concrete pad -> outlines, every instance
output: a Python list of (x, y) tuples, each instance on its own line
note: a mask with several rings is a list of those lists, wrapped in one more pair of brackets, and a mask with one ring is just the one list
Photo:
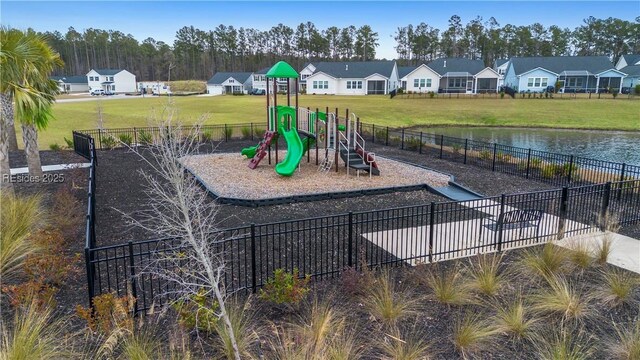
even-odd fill
[(604, 240), (608, 238), (612, 240), (611, 251), (608, 259), (608, 263), (636, 273), (640, 273), (640, 240), (612, 232), (594, 233), (573, 236), (554, 242), (558, 245), (570, 249), (577, 242), (585, 242), (591, 249), (596, 249), (602, 244)]

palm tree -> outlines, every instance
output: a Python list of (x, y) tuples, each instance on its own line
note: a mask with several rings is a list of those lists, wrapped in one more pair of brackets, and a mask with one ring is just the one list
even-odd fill
[[(15, 117), (21, 125), (27, 160), (30, 175), (41, 175), (42, 171), (37, 140), (37, 130), (45, 129), (52, 117), (51, 107), (58, 92), (57, 84), (48, 77), (55, 68), (64, 66), (60, 56), (48, 45), (45, 38), (31, 30), (23, 31), (2, 27), (0, 31), (0, 41), (2, 45), (0, 52), (0, 91), (2, 102), (12, 102), (14, 106)], [(7, 136), (3, 134), (0, 138), (0, 158), (3, 182), (8, 171), (8, 141)], [(7, 129), (10, 122), (4, 111), (1, 122), (3, 130)]]

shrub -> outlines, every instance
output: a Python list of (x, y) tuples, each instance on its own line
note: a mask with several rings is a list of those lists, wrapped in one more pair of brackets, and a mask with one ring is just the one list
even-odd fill
[(223, 132), (224, 132), (225, 139), (231, 139), (233, 134), (233, 127), (226, 126), (228, 127), (225, 127)]
[(500, 91), (500, 97), (502, 100), (505, 96), (505, 92), (504, 91)]
[(252, 136), (251, 128), (249, 127), (244, 126), (241, 128), (242, 138), (246, 140), (246, 139), (250, 139)]
[(213, 138), (213, 134), (211, 130), (207, 130), (202, 132), (201, 137), (203, 142), (211, 142)]
[(131, 146), (133, 142), (133, 138), (131, 134), (121, 134), (117, 136), (120, 142), (127, 146)]
[(116, 329), (131, 329), (133, 326), (133, 321), (132, 312), (135, 299), (129, 296), (116, 297), (113, 293), (107, 293), (95, 297), (91, 300), (94, 306), (93, 312), (90, 308), (85, 308), (79, 305), (76, 306), (76, 314), (87, 322), (88, 327), (93, 331), (98, 331), (107, 335)]
[(499, 161), (504, 162), (510, 162), (512, 157), (508, 154), (500, 152), (499, 151), (496, 155), (496, 159)]
[(50, 150), (55, 151), (62, 151), (62, 147), (57, 143), (53, 143), (49, 145)]
[(101, 138), (101, 146), (103, 149), (110, 150), (114, 148), (117, 144), (117, 140), (111, 135), (106, 135), (102, 137)]
[(207, 89), (206, 82), (198, 80), (181, 80), (177, 81), (172, 81), (168, 83), (172, 93), (185, 93), (192, 92), (201, 93), (205, 93)]
[(394, 281), (388, 271), (384, 271), (381, 275), (377, 277), (363, 301), (366, 307), (372, 316), (381, 321), (387, 325), (395, 325), (398, 321), (415, 313), (418, 303), (416, 298), (410, 296), (406, 291), (398, 290)]
[(423, 340), (423, 337), (407, 331), (404, 333), (395, 326), (390, 332), (384, 334), (384, 338), (379, 342), (381, 343), (380, 348), (384, 355), (383, 359), (406, 360), (418, 360), (429, 359), (432, 352), (431, 345)]
[(539, 248), (526, 249), (523, 253), (521, 260), (523, 268), (531, 271), (538, 276), (545, 277), (553, 276), (563, 270), (564, 265), (566, 258), (566, 253), (558, 250), (556, 246), (549, 242), (544, 245), (541, 249)]
[(453, 143), (452, 148), (454, 154), (459, 154), (462, 148), (462, 146), (458, 144), (454, 144)]
[(405, 148), (409, 149), (410, 150), (418, 150), (424, 144), (419, 138), (411, 137), (407, 137), (409, 138), (405, 138)]
[(601, 271), (601, 275), (604, 283), (596, 290), (596, 297), (606, 305), (613, 307), (626, 304), (633, 302), (633, 295), (634, 291), (640, 284), (640, 280), (638, 276), (632, 272), (614, 267), (610, 267)]
[(57, 288), (38, 280), (29, 280), (16, 285), (6, 285), (2, 287), (2, 292), (6, 294), (9, 299), (9, 303), (12, 307), (17, 308), (30, 304), (40, 309), (44, 309), (54, 304), (54, 297), (57, 292)]
[(432, 98), (434, 98), (436, 96), (435, 92), (431, 91), (429, 93), (429, 97)]
[(259, 295), (261, 299), (278, 304), (289, 303), (296, 303), (303, 299), (309, 290), (310, 275), (306, 275), (304, 278), (300, 278), (298, 269), (295, 267), (292, 274), (283, 269), (275, 269), (273, 278), (269, 278), (264, 286), (260, 291)]
[(397, 90), (397, 94), (400, 95), (402, 95), (404, 93), (404, 89), (402, 88), (398, 88)]
[[(246, 311), (244, 307), (237, 304), (227, 303), (226, 308), (234, 333), (237, 346), (242, 358), (253, 359), (250, 349), (253, 343), (257, 341), (258, 337), (256, 332), (250, 329), (253, 319), (253, 315)], [(228, 330), (223, 321), (218, 321), (215, 325), (215, 329), (218, 335), (218, 347), (228, 360), (234, 358), (234, 352)]]
[(478, 155), (481, 160), (487, 161), (492, 159), (492, 152), (488, 150), (481, 150)]
[(473, 289), (487, 296), (496, 296), (503, 285), (503, 278), (500, 272), (502, 257), (501, 255), (493, 254), (484, 254), (477, 256), (475, 261), (471, 261), (468, 270), (472, 278), (471, 285)]
[(67, 148), (72, 149), (74, 148), (74, 144), (73, 140), (70, 140), (65, 137), (63, 138), (65, 142)]
[(531, 168), (540, 168), (542, 164), (542, 159), (538, 158), (531, 158), (529, 162)]
[(61, 187), (53, 196), (53, 202), (49, 217), (50, 220), (62, 234), (65, 239), (65, 241), (75, 236), (78, 228), (84, 219), (81, 209), (82, 206), (70, 189), (70, 187)]
[(583, 360), (592, 359), (593, 351), (593, 347), (590, 343), (591, 341), (586, 337), (581, 329), (568, 329), (563, 327), (559, 330), (551, 329), (547, 331), (540, 332), (540, 335), (536, 337), (533, 343), (538, 359), (545, 360)]
[(139, 130), (138, 135), (138, 140), (139, 144), (144, 145), (149, 145), (153, 143), (153, 138), (151, 134), (152, 133), (147, 132), (144, 130)]
[(534, 309), (544, 314), (560, 316), (564, 319), (573, 320), (578, 320), (590, 314), (589, 303), (587, 297), (582, 293), (566, 279), (558, 276), (551, 276), (547, 279), (549, 287), (541, 290), (536, 294), (534, 294), (532, 298), (534, 302)]
[(612, 96), (614, 99), (618, 97), (617, 96), (619, 95), (619, 90), (617, 89), (613, 89), (611, 92)]
[(568, 244), (570, 251), (568, 254), (568, 257), (572, 264), (582, 270), (586, 269), (591, 265), (593, 261), (592, 252), (589, 246), (585, 241), (576, 240)]
[(548, 165), (550, 166), (545, 166), (540, 168), (540, 174), (543, 178), (550, 179), (554, 178), (556, 176), (556, 172), (553, 165)]
[(254, 127), (254, 136), (258, 138), (262, 138), (264, 136), (266, 129), (259, 127)]
[(441, 269), (437, 266), (429, 266), (435, 269), (428, 269), (423, 276), (423, 280), (432, 291), (435, 299), (443, 304), (456, 306), (468, 304), (472, 302), (472, 296), (469, 285), (463, 282), (463, 275), (457, 266), (444, 270)]
[(2, 206), (0, 208), (0, 224), (2, 224), (2, 231), (0, 231), (0, 278), (6, 283), (17, 276), (16, 270), (22, 267), (28, 256), (40, 250), (29, 237), (39, 226), (43, 221), (43, 215), (40, 196), (15, 196), (3, 191), (0, 195), (0, 199)]
[(217, 301), (210, 299), (204, 290), (200, 290), (195, 294), (191, 295), (189, 299), (183, 299), (171, 305), (178, 314), (178, 321), (180, 324), (188, 329), (196, 329), (200, 331), (211, 332), (214, 330), (218, 321), (218, 316), (216, 312), (220, 309)]
[(605, 233), (603, 240), (596, 245), (595, 254), (595, 261), (600, 265), (606, 264), (610, 255), (612, 250), (611, 248), (613, 240), (609, 234)]
[(522, 295), (518, 293), (514, 300), (503, 306), (498, 305), (496, 317), (497, 327), (499, 331), (509, 334), (514, 337), (519, 339), (528, 338), (531, 334), (531, 330), (537, 321), (528, 316), (528, 310), (525, 305)]
[(482, 315), (478, 313), (466, 313), (461, 319), (459, 315), (453, 325), (452, 341), (455, 347), (463, 356), (465, 359), (469, 355), (482, 350), (491, 344), (490, 339), (496, 332), (496, 328), (489, 322), (481, 318)]
[(616, 337), (610, 340), (607, 349), (612, 358), (628, 360), (640, 359), (640, 319), (635, 319), (635, 325), (631, 325), (621, 328), (617, 325), (615, 325), (616, 333)]
[(42, 309), (35, 305), (16, 311), (12, 326), (2, 326), (2, 346), (0, 349), (0, 359), (60, 359), (69, 358), (71, 354), (64, 350), (61, 340), (64, 336), (63, 324), (59, 321), (53, 320), (52, 315), (52, 311), (50, 308)]
[(369, 271), (365, 263), (364, 272), (359, 272), (353, 267), (348, 267), (342, 272), (341, 277), (341, 282), (342, 288), (347, 295), (354, 296), (362, 295), (366, 294), (370, 287), (372, 278), (366, 274), (370, 272)]
[(636, 84), (634, 90), (634, 91), (636, 95), (640, 95), (640, 84)]
[(387, 133), (386, 129), (375, 130), (375, 137), (376, 141), (381, 142), (387, 141), (386, 140)]

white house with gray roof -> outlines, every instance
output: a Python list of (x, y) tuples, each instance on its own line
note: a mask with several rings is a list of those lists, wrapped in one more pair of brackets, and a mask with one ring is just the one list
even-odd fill
[(359, 95), (378, 94), (387, 94), (398, 87), (398, 70), (395, 61), (370, 61), (366, 62), (316, 62), (306, 66), (304, 72), (313, 72), (309, 74), (304, 73), (305, 77), (306, 89), (307, 94)]
[(515, 57), (510, 59), (504, 82), (508, 86), (520, 92), (543, 92), (549, 87), (555, 87), (557, 83), (559, 92), (605, 92), (612, 88), (618, 91), (622, 90), (622, 81), (626, 74), (615, 68), (607, 56), (558, 56), (556, 57)]
[(86, 74), (89, 90), (102, 89), (108, 93), (137, 93), (136, 76), (126, 70), (120, 69), (93, 69)]
[(253, 73), (249, 72), (219, 72), (207, 81), (207, 92), (214, 96), (218, 95), (239, 93), (246, 94), (251, 90), (253, 85), (252, 78)]
[(640, 54), (626, 54), (622, 55), (616, 64), (616, 69), (626, 74), (625, 78), (623, 79), (622, 88), (623, 92), (627, 93), (631, 91), (633, 94), (633, 90), (636, 85), (640, 84)]
[(62, 93), (68, 93), (89, 92), (88, 77), (80, 74), (79, 76), (52, 76), (51, 79), (57, 82), (59, 91)]
[(398, 69), (400, 80), (400, 85), (405, 91), (415, 93), (425, 93), (432, 92), (437, 93), (439, 88), (441, 76), (436, 72), (425, 64), (422, 64), (418, 66), (408, 66), (399, 67)]
[(430, 62), (426, 65), (441, 76), (438, 91), (439, 93), (464, 93), (468, 94), (487, 93), (494, 93), (498, 91), (500, 75), (490, 67), (485, 67), (484, 62), (480, 60), (461, 58), (440, 58)]

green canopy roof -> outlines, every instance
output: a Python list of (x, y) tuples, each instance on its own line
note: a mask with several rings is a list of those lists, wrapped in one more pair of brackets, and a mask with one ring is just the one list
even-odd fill
[(274, 65), (266, 74), (266, 78), (298, 78), (299, 76), (298, 74), (289, 64), (284, 61), (280, 61)]

